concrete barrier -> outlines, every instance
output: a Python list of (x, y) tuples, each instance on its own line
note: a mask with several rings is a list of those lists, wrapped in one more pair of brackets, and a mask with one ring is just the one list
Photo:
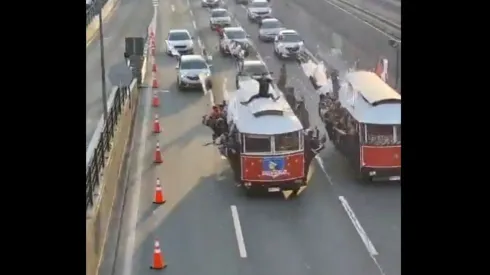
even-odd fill
[(86, 29), (86, 41), (87, 45), (98, 35), (99, 25), (99, 16), (102, 16), (102, 21), (106, 20), (107, 18), (116, 7), (119, 2), (119, 0), (109, 0), (104, 6), (101, 11), (100, 15), (95, 16), (92, 21), (88, 26)]
[(120, 176), (124, 159), (130, 138), (130, 135), (132, 123), (138, 103), (139, 95), (139, 88), (135, 80), (130, 87), (130, 100), (126, 101), (115, 133), (111, 151), (105, 168), (103, 172), (103, 177), (101, 182), (100, 193), (95, 202), (91, 212), (87, 214), (86, 223), (86, 275), (93, 275), (97, 274), (107, 235), (113, 206), (115, 199), (116, 191)]

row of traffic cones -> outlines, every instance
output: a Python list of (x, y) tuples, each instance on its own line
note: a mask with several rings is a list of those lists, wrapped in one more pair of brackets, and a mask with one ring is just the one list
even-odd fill
[[(152, 88), (153, 92), (152, 103), (151, 102), (152, 107), (160, 107), (160, 101), (156, 92), (156, 90), (159, 87), (157, 79), (158, 71), (155, 59), (156, 48), (155, 37), (153, 30), (151, 30), (149, 35), (150, 45), (150, 51), (152, 63)], [(157, 270), (164, 269), (167, 265), (165, 261), (163, 253), (160, 247), (160, 243), (157, 239), (154, 244), (154, 249), (152, 263), (150, 268)], [(155, 192), (154, 196), (153, 203), (157, 205), (163, 205), (166, 201), (161, 184), (159, 177), (156, 180)], [(154, 163), (159, 164), (163, 163), (163, 156), (161, 152), (159, 142), (157, 142), (155, 151), (154, 156)], [(152, 132), (156, 134), (161, 133), (163, 129), (160, 124), (158, 114), (156, 114), (153, 123), (153, 128)]]

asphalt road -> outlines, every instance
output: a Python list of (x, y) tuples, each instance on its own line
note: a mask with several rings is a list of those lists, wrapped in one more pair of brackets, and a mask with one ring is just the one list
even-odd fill
[[(315, 164), (309, 186), (298, 199), (285, 201), (282, 197), (247, 198), (234, 186), (226, 160), (221, 160), (215, 148), (201, 146), (210, 140), (210, 130), (200, 125), (200, 118), (209, 111), (211, 96), (198, 91), (181, 92), (176, 89), (175, 60), (163, 54), (163, 40), (170, 28), (187, 28), (193, 30), (193, 19), (196, 24), (195, 38), (213, 55), (215, 75), (228, 79), (227, 86), (231, 91), (234, 84), (233, 66), (230, 60), (222, 57), (217, 52), (217, 36), (209, 30), (207, 11), (201, 8), (198, 0), (191, 0), (189, 10), (186, 0), (171, 0), (160, 3), (158, 21), (157, 38), (160, 90), (158, 94), (162, 105), (158, 108), (150, 108), (151, 92), (146, 90), (142, 93), (134, 133), (133, 147), (127, 171), (127, 187), (124, 205), (121, 199), (116, 205), (105, 256), (99, 274), (142, 275), (149, 274), (154, 240), (159, 239), (168, 265), (165, 274), (180, 275), (196, 274), (211, 275), (220, 274), (265, 275), (279, 274), (290, 275), (306, 274), (317, 275), (329, 274), (338, 275), (397, 275), (401, 273), (400, 258), (400, 186), (382, 184), (364, 185), (356, 181), (343, 159), (329, 145), (322, 154), (325, 171)], [(259, 43), (256, 38), (258, 28), (246, 21), (244, 10), (230, 3), (229, 8), (236, 15), (237, 21), (251, 36), (259, 54), (271, 71), (278, 72), (281, 63), (273, 57), (271, 45)], [(307, 98), (307, 107), (316, 109), (316, 99), (307, 79), (295, 63), (287, 63), (290, 84)], [(345, 197), (359, 222), (379, 255), (370, 255), (340, 200), (340, 196)], [(231, 208), (233, 204), (237, 208), (247, 254), (245, 259), (240, 257)], [(161, 179), (167, 201), (165, 205), (157, 207), (151, 204), (156, 177)], [(164, 156), (164, 163), (158, 167), (152, 164), (153, 150), (159, 140)], [(156, 112), (165, 131), (157, 136), (150, 133), (152, 119)], [(295, 25), (286, 25), (297, 29), (312, 24), (303, 20), (295, 20)], [(312, 124), (321, 125), (315, 112), (310, 112)], [(217, 103), (224, 95), (216, 94), (212, 96)], [(286, 4), (278, 8), (276, 3), (274, 10), (286, 10)], [(320, 30), (311, 27), (310, 31), (314, 33)], [(295, 15), (305, 12), (296, 10)]]
[(392, 21), (399, 24), (401, 23), (401, 0), (347, 0), (347, 1), (364, 8), (374, 13)]
[[(130, 36), (145, 36), (147, 28), (151, 19), (153, 12), (151, 1), (127, 0), (121, 0), (117, 7), (103, 25), (106, 75), (107, 76), (111, 67), (123, 61), (124, 46), (124, 38)], [(86, 47), (86, 144), (89, 143), (98, 122), (103, 113), (101, 68), (100, 45), (99, 37), (97, 37)], [(106, 76), (106, 84), (107, 98), (112, 91), (112, 85)]]

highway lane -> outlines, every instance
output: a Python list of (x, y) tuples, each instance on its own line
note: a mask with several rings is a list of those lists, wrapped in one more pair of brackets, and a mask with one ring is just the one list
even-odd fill
[(364, 8), (374, 13), (392, 21), (399, 24), (401, 23), (401, 1), (397, 0), (346, 0), (349, 2)]
[[(390, 84), (394, 86), (396, 75), (396, 51), (388, 45), (389, 38), (381, 32), (365, 24), (325, 1), (321, 0), (308, 0), (304, 1), (294, 0), (286, 1), (272, 1), (273, 11), (273, 16), (281, 20), (285, 25), (298, 31), (304, 39), (306, 45), (310, 51), (320, 59), (324, 60), (330, 65), (340, 70), (344, 70), (352, 66), (355, 61), (359, 59), (359, 67), (366, 69), (370, 69), (374, 67), (379, 57), (386, 57), (389, 61), (389, 65)], [(229, 1), (232, 6), (234, 1)]]
[[(353, 172), (340, 154), (327, 142), (326, 148), (321, 155), (328, 178), (335, 187), (339, 195), (345, 196), (354, 210), (358, 219), (379, 253), (377, 259), (388, 274), (401, 274), (401, 243), (400, 239), (401, 221), (401, 187), (397, 184), (380, 184), (366, 185), (353, 178)], [(318, 98), (301, 69), (293, 62), (286, 62), (289, 78), (288, 83), (296, 89), (297, 94), (305, 98), (306, 105), (309, 110), (311, 124), (317, 126), (323, 130), (324, 128), (316, 112)], [(258, 34), (257, 26), (248, 22), (243, 8), (230, 3), (229, 8), (235, 15), (238, 22), (251, 36), (258, 52), (267, 64), (270, 70), (277, 73), (282, 63), (273, 54), (272, 45), (260, 42), (257, 38)], [(293, 25), (288, 25), (285, 26), (299, 29)], [(306, 24), (302, 22), (297, 24)]]
[[(186, 28), (193, 31), (192, 22), (188, 8), (177, 1), (160, 2), (158, 21), (157, 37), (159, 78), (161, 90), (169, 92), (160, 92), (161, 105), (158, 109), (147, 108), (150, 104), (150, 94), (147, 90), (142, 96), (135, 132), (135, 147), (132, 152), (128, 194), (124, 214), (120, 242), (112, 245), (112, 249), (118, 249), (114, 272), (109, 267), (104, 274), (148, 274), (154, 240), (159, 238), (169, 266), (165, 272), (173, 274), (235, 274), (239, 259), (236, 255), (233, 227), (229, 213), (229, 203), (225, 202), (216, 189), (226, 188), (228, 183), (220, 184), (217, 178), (224, 162), (219, 158), (215, 148), (202, 146), (210, 140), (211, 132), (200, 124), (201, 116), (210, 111), (210, 99), (201, 92), (189, 91), (181, 92), (176, 89), (175, 59), (165, 56), (163, 44), (169, 28)], [(155, 209), (151, 202), (153, 196), (156, 177), (160, 177), (168, 202), (164, 205)], [(154, 146), (158, 138), (164, 155), (165, 163), (155, 168), (151, 163)], [(164, 132), (157, 137), (148, 133), (151, 119), (155, 113), (159, 114)], [(133, 222), (137, 224), (135, 230)], [(227, 187), (234, 188), (233, 184)]]
[[(106, 76), (113, 65), (123, 61), (124, 46), (124, 39), (128, 36), (145, 36), (147, 28), (152, 17), (153, 11), (151, 1), (127, 0), (120, 0), (120, 2), (113, 12), (104, 24), (104, 42), (105, 56)], [(100, 54), (100, 41), (98, 36), (86, 47), (86, 144), (89, 143), (98, 122), (103, 113)], [(106, 81), (108, 97), (112, 90), (112, 86), (107, 76)]]
[[(109, 268), (99, 274), (149, 274), (154, 239), (159, 239), (168, 264), (166, 273), (175, 275), (182, 274), (202, 274), (206, 275), (225, 274), (255, 275), (286, 274), (344, 274), (348, 275), (367, 274), (377, 275), (381, 273), (371, 258), (339, 201), (338, 196), (343, 194), (353, 206), (350, 195), (358, 195), (355, 184), (350, 194), (343, 181), (345, 176), (340, 173), (327, 176), (316, 166), (308, 188), (299, 199), (290, 201), (271, 198), (247, 198), (233, 184), (227, 163), (220, 159), (215, 148), (201, 146), (210, 140), (210, 130), (200, 125), (200, 117), (210, 109), (210, 97), (199, 92), (178, 92), (175, 86), (175, 60), (162, 54), (164, 37), (169, 28), (193, 28), (192, 19), (196, 22), (198, 37), (204, 47), (214, 55), (214, 71), (222, 77), (233, 80), (232, 63), (218, 54), (216, 49), (217, 37), (208, 30), (207, 13), (196, 0), (191, 1), (192, 9), (187, 9), (185, 0), (171, 0), (160, 4), (157, 37), (159, 73), (161, 108), (150, 108), (150, 92), (146, 90), (142, 93), (135, 128), (134, 147), (131, 153), (127, 195), (122, 221), (120, 242), (107, 246), (117, 251), (114, 269)], [(239, 255), (230, 205), (236, 205), (239, 214), (247, 251), (247, 258), (241, 259)], [(308, 86), (304, 76), (295, 64), (288, 64), (288, 70), (293, 79), (291, 84), (308, 96), (314, 93)], [(156, 176), (161, 178), (167, 200), (165, 205), (156, 208), (151, 204)], [(281, 64), (272, 57), (267, 57), (268, 45), (261, 45), (256, 42), (258, 51), (271, 69), (277, 73)], [(150, 163), (157, 138), (162, 148), (166, 162), (156, 168)], [(151, 121), (155, 111), (159, 114), (164, 131), (158, 138), (150, 133)], [(251, 34), (253, 26), (241, 21)], [(307, 102), (310, 108), (315, 102), (312, 96)], [(228, 88), (232, 89), (234, 81), (226, 81)], [(336, 157), (329, 147), (327, 157)], [(118, 235), (115, 229), (110, 235)], [(400, 274), (399, 270), (388, 274)], [(221, 94), (213, 97), (218, 101)], [(112, 266), (109, 262), (102, 266)]]

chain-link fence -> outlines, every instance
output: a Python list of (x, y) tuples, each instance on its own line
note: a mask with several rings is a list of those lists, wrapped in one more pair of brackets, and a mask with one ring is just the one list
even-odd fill
[(108, 1), (109, 0), (91, 0), (93, 1), (89, 4), (86, 4), (86, 27), (89, 25), (95, 16), (99, 15), (103, 7)]

